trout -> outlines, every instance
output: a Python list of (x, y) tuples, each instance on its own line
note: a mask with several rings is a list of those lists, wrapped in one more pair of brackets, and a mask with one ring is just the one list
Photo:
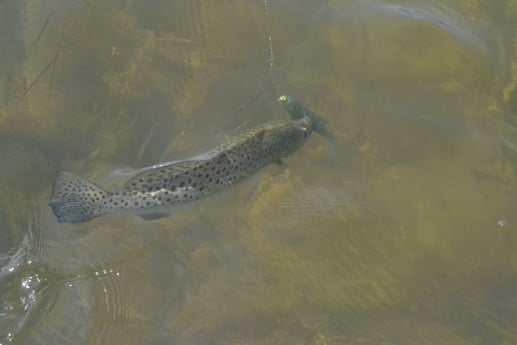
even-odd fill
[[(133, 176), (117, 191), (109, 191), (94, 183), (74, 173), (62, 170), (56, 173), (55, 179), (49, 204), (59, 223), (81, 223), (89, 221), (99, 216), (117, 212), (124, 212), (137, 215), (149, 220), (168, 216), (168, 210), (177, 205), (184, 204), (207, 197), (217, 192), (230, 188), (264, 167), (273, 163), (282, 163), (282, 159), (288, 156), (303, 146), (314, 130), (322, 133), (325, 123), (314, 114), (287, 110), (293, 119), (285, 121), (275, 121), (256, 126), (235, 137), (228, 142), (206, 153), (187, 160), (167, 162), (137, 170)], [(279, 101), (290, 104), (299, 105), (300, 109), (305, 109), (299, 102), (288, 96), (280, 96)]]

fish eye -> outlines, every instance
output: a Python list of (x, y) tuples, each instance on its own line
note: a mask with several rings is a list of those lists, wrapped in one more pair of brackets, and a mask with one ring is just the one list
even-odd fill
[(302, 130), (303, 136), (304, 138), (308, 136), (309, 132), (307, 128), (305, 127), (300, 126), (301, 132)]

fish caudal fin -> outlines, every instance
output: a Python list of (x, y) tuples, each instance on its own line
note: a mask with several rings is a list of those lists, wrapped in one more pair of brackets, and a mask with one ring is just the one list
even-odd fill
[(60, 223), (79, 223), (86, 222), (108, 212), (103, 206), (105, 199), (109, 197), (111, 193), (82, 177), (73, 173), (65, 171), (60, 171), (56, 174), (51, 197), (49, 204)]

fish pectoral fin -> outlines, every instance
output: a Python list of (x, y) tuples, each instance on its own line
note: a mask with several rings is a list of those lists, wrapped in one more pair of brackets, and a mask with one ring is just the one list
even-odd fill
[(273, 182), (281, 184), (286, 183), (290, 180), (289, 179), (290, 172), (286, 164), (281, 171), (273, 175)]
[(282, 159), (278, 159), (274, 161), (275, 165), (275, 169), (280, 169), (278, 170), (283, 171), (288, 170), (289, 166), (288, 168), (287, 162), (286, 164)]
[(141, 218), (147, 221), (155, 220), (163, 218), (166, 218), (170, 215), (166, 213), (148, 213), (150, 214), (145, 214), (139, 215)]
[(278, 183), (283, 183), (287, 182), (289, 175), (289, 168), (287, 164), (281, 159), (279, 159), (274, 161), (275, 165), (273, 167), (272, 174), (273, 178), (273, 182)]

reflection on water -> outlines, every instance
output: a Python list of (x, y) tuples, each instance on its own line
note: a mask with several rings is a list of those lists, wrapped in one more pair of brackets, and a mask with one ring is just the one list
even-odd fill
[[(380, 344), (508, 344), (517, 343), (517, 227), (515, 185), (517, 153), (516, 48), (514, 42), (517, 9), (513, 1), (290, 1), (183, 1), (152, 2), (27, 0), (0, 3), (0, 144), (0, 344)], [(325, 139), (314, 135), (303, 149), (286, 159), (287, 168), (269, 167), (237, 187), (166, 219), (147, 222), (130, 215), (108, 215), (82, 225), (59, 225), (47, 205), (53, 172), (64, 167), (108, 186), (119, 185), (129, 171), (162, 161), (183, 159), (206, 151), (250, 125), (287, 117), (276, 101), (278, 94), (294, 94), (329, 122), (340, 143), (336, 159)]]

